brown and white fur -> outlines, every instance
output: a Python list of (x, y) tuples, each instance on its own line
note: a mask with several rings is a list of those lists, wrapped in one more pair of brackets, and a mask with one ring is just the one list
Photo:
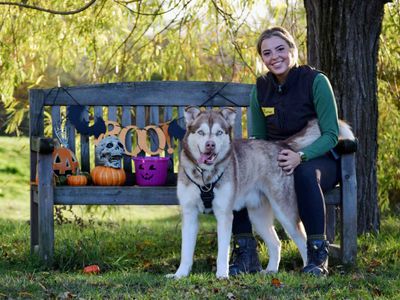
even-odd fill
[[(227, 278), (229, 269), (229, 253), (233, 215), (232, 211), (247, 207), (250, 219), (255, 230), (267, 245), (269, 254), (269, 262), (264, 272), (277, 272), (280, 260), (281, 243), (274, 228), (274, 218), (275, 216), (298, 247), (305, 266), (307, 262), (306, 237), (303, 225), (299, 217), (294, 189), (293, 176), (287, 176), (278, 165), (277, 158), (279, 152), (285, 147), (289, 147), (297, 151), (310, 144), (320, 136), (320, 132), (317, 121), (312, 121), (297, 135), (283, 142), (275, 142), (251, 139), (245, 140), (232, 140), (231, 134), (236, 114), (235, 110), (228, 108), (217, 110), (203, 111), (195, 107), (187, 107), (185, 113), (187, 131), (183, 141), (183, 148), (181, 153), (177, 187), (177, 194), (181, 206), (182, 218), (182, 237), (181, 262), (177, 272), (166, 277), (179, 278), (188, 276), (192, 266), (198, 228), (198, 214), (204, 211), (204, 206), (200, 196), (200, 190), (191, 180), (202, 187), (215, 181), (222, 175), (215, 187), (212, 208), (217, 221), (218, 250), (216, 277), (221, 278)], [(341, 131), (347, 138), (351, 138), (352, 134), (350, 128), (341, 122)]]

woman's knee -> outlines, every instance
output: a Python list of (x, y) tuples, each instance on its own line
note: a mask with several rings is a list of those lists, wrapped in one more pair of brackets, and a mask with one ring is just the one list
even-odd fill
[(294, 176), (295, 180), (299, 179), (308, 178), (315, 178), (316, 174), (316, 170), (314, 166), (305, 162), (306, 163), (302, 163), (295, 168), (294, 172)]

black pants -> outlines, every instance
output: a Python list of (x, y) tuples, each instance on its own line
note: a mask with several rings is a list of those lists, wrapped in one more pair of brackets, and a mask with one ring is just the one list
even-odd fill
[[(325, 203), (323, 193), (334, 188), (340, 178), (340, 160), (335, 160), (331, 154), (329, 154), (304, 162), (297, 166), (294, 172), (295, 192), (296, 190), (297, 200), (300, 217), (303, 223), (308, 237), (317, 236), (324, 236), (326, 231)], [(252, 228), (246, 208), (239, 211), (234, 211), (232, 233), (235, 235), (252, 234)]]

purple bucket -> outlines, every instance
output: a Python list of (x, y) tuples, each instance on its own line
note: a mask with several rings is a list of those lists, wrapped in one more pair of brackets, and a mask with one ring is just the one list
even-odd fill
[(167, 175), (168, 165), (169, 158), (165, 157), (133, 157), (134, 162), (135, 166), (136, 182), (139, 186), (156, 186), (165, 185), (167, 179)]

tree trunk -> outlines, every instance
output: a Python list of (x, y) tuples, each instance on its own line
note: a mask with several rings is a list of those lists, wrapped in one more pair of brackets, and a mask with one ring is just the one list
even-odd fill
[(331, 81), (337, 101), (339, 117), (349, 122), (359, 140), (359, 146), (357, 154), (358, 212), (358, 233), (379, 231), (380, 220), (377, 195), (377, 121), (378, 117), (377, 94), (377, 59), (379, 43), (379, 38), (384, 11), (385, 0), (304, 0), (307, 17), (307, 38), (308, 60), (309, 64), (325, 72)]

